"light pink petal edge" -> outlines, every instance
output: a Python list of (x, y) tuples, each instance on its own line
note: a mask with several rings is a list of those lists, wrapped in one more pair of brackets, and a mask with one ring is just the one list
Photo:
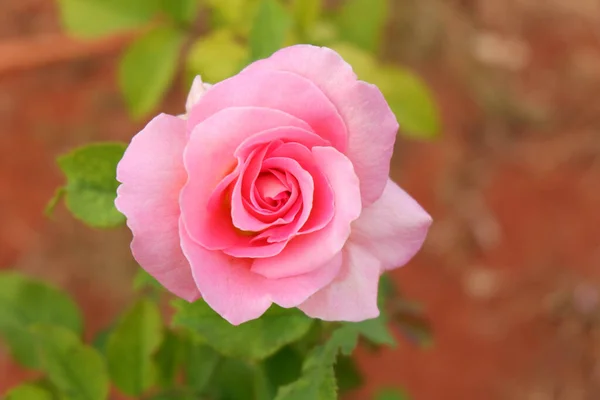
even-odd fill
[(137, 262), (166, 288), (178, 296), (190, 301), (197, 299), (200, 295), (192, 276), (189, 264), (182, 252), (180, 245), (178, 226), (180, 212), (178, 202), (179, 192), (186, 179), (186, 174), (183, 165), (183, 151), (186, 141), (185, 121), (177, 117), (161, 114), (155, 118), (140, 132), (132, 140), (117, 168), (117, 180), (122, 183), (118, 189), (115, 204), (118, 210), (127, 217), (127, 223), (133, 234), (131, 246), (132, 253)]

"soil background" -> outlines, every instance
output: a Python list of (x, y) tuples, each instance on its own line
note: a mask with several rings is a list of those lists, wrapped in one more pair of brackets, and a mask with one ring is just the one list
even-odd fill
[[(431, 85), (443, 117), (443, 134), (438, 141), (424, 142), (399, 137), (393, 163), (393, 177), (433, 215), (435, 222), (422, 252), (409, 264), (391, 275), (408, 298), (422, 303), (433, 327), (436, 343), (428, 350), (419, 349), (401, 337), (399, 347), (374, 354), (362, 348), (356, 356), (369, 384), (362, 391), (349, 394), (348, 400), (370, 399), (376, 388), (402, 386), (417, 400), (600, 400), (600, 57), (600, 0), (394, 0), (384, 58), (410, 66)], [(116, 85), (116, 63), (128, 36), (81, 44), (62, 36), (53, 0), (0, 0), (0, 268), (13, 268), (47, 279), (69, 290), (83, 306), (88, 338), (105, 325), (131, 298), (131, 280), (136, 268), (128, 250), (129, 234), (126, 230), (91, 231), (72, 219), (61, 205), (52, 220), (43, 216), (44, 206), (62, 181), (54, 158), (75, 146), (99, 140), (129, 140), (144, 124), (129, 120)], [(12, 364), (4, 348), (0, 348), (0, 393), (33, 374)], [(180, 113), (185, 93), (178, 84), (160, 108), (165, 112)]]

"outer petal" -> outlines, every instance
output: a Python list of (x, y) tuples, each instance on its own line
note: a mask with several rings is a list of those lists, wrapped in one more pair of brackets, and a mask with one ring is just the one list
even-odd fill
[(331, 49), (306, 45), (298, 45), (282, 49), (269, 58), (253, 63), (243, 71), (241, 75), (267, 69), (291, 72), (307, 78), (320, 88), (335, 106), (345, 122), (348, 133), (348, 147), (345, 153), (353, 163), (361, 184), (361, 192), (364, 206), (368, 206), (379, 198), (385, 186), (389, 173), (389, 165), (398, 128), (397, 120), (377, 86), (357, 80), (350, 65), (343, 60), (340, 55)]
[(221, 252), (207, 250), (193, 241), (186, 232), (183, 224), (181, 224), (182, 247), (192, 266), (192, 273), (205, 301), (220, 315), (234, 325), (238, 325), (244, 322), (260, 317), (270, 306), (273, 302), (285, 308), (296, 307), (317, 291), (330, 283), (339, 273), (342, 259), (341, 254), (322, 267), (310, 273), (288, 278), (272, 280), (251, 272), (249, 268), (251, 260), (231, 257)]
[(131, 247), (133, 255), (139, 264), (171, 292), (189, 301), (197, 299), (200, 295), (192, 277), (189, 264), (184, 256), (180, 247), (178, 224), (180, 213), (178, 202), (179, 193), (187, 178), (183, 164), (183, 150), (186, 142), (185, 121), (177, 117), (161, 114), (150, 122), (141, 132), (134, 137), (117, 168), (117, 180), (121, 182), (115, 204), (118, 210), (127, 216), (127, 223), (133, 234)]
[(412, 258), (420, 249), (426, 237), (432, 219), (422, 207), (393, 181), (389, 180), (380, 199), (362, 212), (360, 218), (353, 223), (350, 241), (365, 248), (381, 261), (383, 270), (391, 269), (402, 266)]
[(350, 234), (351, 222), (359, 217), (361, 210), (361, 200), (358, 180), (353, 170), (351, 162), (342, 154), (332, 147), (313, 147), (313, 153), (316, 165), (322, 171), (332, 187), (334, 196), (335, 212), (332, 221), (321, 230), (308, 234), (298, 236), (291, 240), (283, 251), (274, 257), (255, 260), (252, 266), (252, 271), (273, 279), (301, 274), (318, 269), (341, 251)]
[(309, 124), (312, 130), (331, 143), (335, 147), (343, 153), (346, 149), (348, 137), (345, 125), (336, 108), (320, 89), (309, 80), (293, 73), (277, 71), (259, 71), (242, 73), (212, 86), (204, 95), (190, 113), (188, 123), (188, 133), (192, 132), (197, 125), (214, 114), (226, 108), (251, 106), (278, 110), (293, 116)]
[(339, 276), (328, 286), (312, 296), (304, 303), (299, 308), (311, 317), (331, 321), (360, 321), (377, 317), (379, 313), (377, 302), (378, 285), (380, 274), (380, 261), (362, 247), (353, 244), (349, 244), (344, 248), (342, 269)]

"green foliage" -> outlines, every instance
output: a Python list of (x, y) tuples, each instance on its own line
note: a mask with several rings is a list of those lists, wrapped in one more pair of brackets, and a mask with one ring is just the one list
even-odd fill
[(323, 345), (317, 347), (309, 353), (304, 362), (300, 378), (294, 382), (288, 385), (279, 388), (275, 400), (294, 400), (315, 399), (328, 400), (337, 398), (337, 385), (335, 379), (334, 365), (340, 351), (345, 355), (350, 355), (356, 346), (358, 338), (358, 333), (354, 326), (347, 325), (334, 331), (329, 340)]
[(403, 68), (397, 67), (385, 67), (378, 71), (381, 80), (380, 87), (396, 116), (399, 122), (401, 133), (410, 137), (422, 139), (432, 139), (438, 136), (440, 129), (439, 113), (430, 91), (423, 81), (413, 73)]
[(13, 388), (5, 395), (5, 400), (53, 400), (54, 398), (52, 393), (46, 389), (37, 385), (26, 383)]
[(262, 0), (253, 24), (249, 39), (251, 58), (252, 61), (268, 57), (282, 46), (292, 22), (290, 15), (284, 7), (275, 0)]
[(126, 51), (119, 65), (119, 83), (131, 115), (135, 118), (140, 118), (153, 110), (159, 103), (171, 84), (176, 74), (180, 52), (185, 37), (183, 31), (170, 27), (160, 27), (151, 31), (134, 42)]
[(221, 357), (213, 348), (201, 343), (194, 338), (190, 338), (186, 343), (184, 354), (184, 368), (186, 384), (196, 393), (204, 393), (208, 386), (221, 359)]
[(343, 393), (357, 389), (361, 387), (363, 383), (363, 378), (355, 362), (350, 356), (338, 356), (338, 359), (335, 365), (335, 373), (338, 386), (339, 392)]
[(247, 36), (252, 26), (253, 19), (256, 14), (260, 0), (206, 0), (206, 2), (212, 10), (212, 19), (214, 28), (219, 29), (225, 28), (231, 30), (237, 35), (244, 37)]
[(388, 0), (347, 0), (344, 4), (337, 19), (342, 39), (359, 47), (365, 50), (377, 53), (381, 44), (383, 31), (385, 27), (388, 13)]
[(117, 211), (114, 205), (118, 183), (116, 179), (116, 165), (122, 157), (126, 146), (119, 143), (100, 143), (85, 146), (77, 149), (68, 154), (58, 158), (58, 164), (66, 177), (67, 183), (64, 189), (65, 195), (65, 200), (67, 207), (75, 217), (93, 227), (106, 228), (117, 226), (125, 222), (125, 217)]
[(169, 388), (175, 385), (175, 379), (184, 356), (183, 352), (186, 350), (185, 345), (180, 336), (171, 330), (166, 330), (163, 340), (154, 358), (157, 368), (157, 381), (159, 385), (164, 388)]
[(276, 352), (280, 348), (299, 339), (308, 332), (313, 321), (297, 309), (285, 309), (273, 306), (260, 318), (237, 326), (233, 326), (214, 311), (203, 301), (192, 303), (177, 301), (173, 303), (177, 310), (173, 318), (173, 324), (187, 329), (225, 356), (236, 357), (253, 360), (261, 360)]
[(398, 389), (385, 389), (378, 392), (378, 393), (375, 398), (375, 400), (410, 400), (410, 398), (406, 392), (402, 390)]
[(213, 381), (209, 391), (208, 390), (209, 398), (213, 398), (227, 400), (270, 400), (271, 398), (262, 370), (258, 365), (241, 360), (228, 358), (229, 359), (222, 359), (214, 373)]
[(139, 291), (144, 289), (149, 288), (160, 290), (164, 287), (153, 277), (146, 271), (140, 267), (137, 271), (133, 283), (133, 290)]
[(294, 381), (299, 377), (302, 370), (303, 354), (294, 347), (290, 345), (284, 347), (264, 361), (264, 370), (271, 385), (275, 388), (289, 384)]
[(13, 272), (5, 272), (0, 274), (0, 334), (8, 345), (12, 354), (19, 362), (25, 366), (33, 368), (40, 364), (36, 350), (36, 337), (29, 331), (32, 325), (40, 323), (49, 323), (66, 328), (79, 335), (82, 329), (82, 322), (80, 313), (76, 305), (69, 296), (55, 288), (43, 282), (38, 281)]
[(229, 30), (217, 30), (197, 40), (191, 47), (188, 55), (186, 68), (189, 76), (193, 77), (201, 74), (203, 81), (215, 83), (230, 77), (238, 73), (243, 67), (249, 56), (248, 49), (236, 41), (233, 33)]
[(96, 37), (142, 26), (150, 21), (160, 8), (160, 0), (58, 0), (60, 14), (63, 26), (71, 34), (82, 37)]
[(42, 368), (47, 374), (49, 380), (61, 393), (63, 399), (74, 400), (105, 400), (108, 394), (109, 386), (108, 376), (104, 362), (97, 350), (83, 344), (74, 333), (62, 327), (50, 325), (38, 325), (33, 329), (42, 357)]
[(306, 35), (309, 31), (313, 29), (319, 18), (322, 7), (322, 0), (294, 0), (293, 5), (293, 15), (295, 22), (297, 28), (302, 35)]
[(430, 348), (433, 344), (433, 338), (432, 329), (428, 320), (424, 317), (422, 308), (417, 304), (402, 299), (398, 299), (392, 302), (390, 309), (390, 320), (395, 327), (397, 327), (401, 334), (413, 343), (422, 348)]
[(348, 326), (355, 330), (358, 334), (363, 336), (371, 342), (377, 345), (382, 345), (395, 346), (396, 342), (394, 338), (391, 334), (387, 325), (387, 318), (383, 312), (379, 317), (372, 319), (356, 323), (348, 323)]
[(139, 396), (155, 382), (157, 371), (152, 357), (161, 344), (163, 333), (163, 325), (157, 305), (146, 299), (140, 299), (131, 309), (126, 312), (108, 338), (107, 347), (107, 356), (109, 372), (113, 383), (126, 394), (133, 396)]
[(196, 19), (200, 6), (201, 0), (161, 0), (161, 8), (176, 22), (186, 25), (192, 23)]

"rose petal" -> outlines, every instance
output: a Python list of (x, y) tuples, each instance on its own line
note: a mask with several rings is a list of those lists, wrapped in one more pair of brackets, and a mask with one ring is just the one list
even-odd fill
[(363, 203), (365, 207), (377, 200), (383, 191), (388, 178), (390, 161), (398, 128), (397, 120), (377, 86), (358, 81), (350, 65), (344, 61), (340, 55), (331, 49), (307, 45), (297, 45), (282, 49), (267, 59), (255, 62), (242, 71), (241, 75), (247, 74), (251, 77), (260, 71), (268, 70), (279, 71), (288, 71), (306, 78), (318, 86), (334, 105), (344, 121), (348, 134), (348, 147), (345, 153), (353, 163), (360, 181)]
[(214, 85), (202, 98), (190, 114), (188, 121), (188, 133), (192, 132), (198, 124), (217, 112), (230, 107), (245, 106), (251, 106), (275, 109), (294, 116), (310, 125), (314, 131), (342, 152), (346, 150), (347, 140), (347, 133), (345, 125), (336, 109), (322, 91), (309, 80), (298, 75), (287, 72), (257, 70), (256, 72), (240, 74)]
[(252, 271), (272, 279), (301, 274), (316, 270), (338, 254), (342, 249), (350, 234), (351, 223), (360, 216), (361, 204), (359, 183), (349, 159), (332, 147), (314, 147), (312, 151), (316, 165), (323, 172), (332, 188), (334, 195), (335, 211), (334, 216), (330, 223), (322, 229), (307, 235), (298, 236), (291, 240), (286, 247), (279, 255), (269, 258), (255, 260), (252, 266)]
[(179, 193), (187, 177), (183, 164), (183, 151), (186, 141), (185, 122), (177, 117), (161, 114), (155, 118), (140, 132), (132, 140), (117, 168), (117, 180), (122, 183), (117, 190), (118, 195), (114, 205), (127, 217), (127, 223), (133, 234), (131, 246), (133, 256), (140, 265), (166, 288), (178, 296), (190, 301), (197, 299), (200, 295), (193, 281), (189, 265), (180, 248), (178, 222), (180, 214), (178, 202)]
[(420, 249), (425, 239), (432, 220), (428, 213), (411, 197), (394, 182), (389, 179), (381, 198), (363, 211), (360, 217), (353, 223), (350, 241), (360, 245), (373, 254), (382, 264), (382, 268), (387, 270), (402, 266), (412, 258)]
[(194, 240), (211, 250), (221, 250), (247, 241), (247, 237), (236, 231), (232, 223), (229, 207), (224, 204), (220, 208), (208, 210), (208, 203), (212, 193), (222, 179), (235, 168), (237, 161), (233, 156), (236, 149), (242, 141), (256, 133), (274, 128), (291, 127), (295, 129), (311, 129), (303, 121), (283, 112), (264, 108), (248, 107), (234, 107), (222, 111), (198, 125), (190, 137), (184, 153), (184, 164), (188, 173), (188, 180), (181, 192), (180, 202), (183, 222)]
[(306, 302), (298, 307), (311, 317), (329, 321), (347, 321), (356, 322), (377, 317), (379, 313), (377, 302), (378, 285), (381, 267), (379, 260), (368, 251), (360, 246), (348, 243), (343, 252), (343, 262), (341, 272), (332, 283), (312, 296)]
[(259, 317), (274, 303), (286, 308), (296, 307), (317, 291), (331, 282), (339, 272), (341, 264), (341, 255), (332, 259), (330, 263), (310, 273), (283, 279), (272, 280), (251, 272), (249, 268), (252, 260), (229, 257), (221, 252), (207, 250), (193, 241), (181, 225), (181, 237), (183, 250), (190, 262), (194, 279), (208, 305), (233, 325), (238, 325), (242, 323)]

